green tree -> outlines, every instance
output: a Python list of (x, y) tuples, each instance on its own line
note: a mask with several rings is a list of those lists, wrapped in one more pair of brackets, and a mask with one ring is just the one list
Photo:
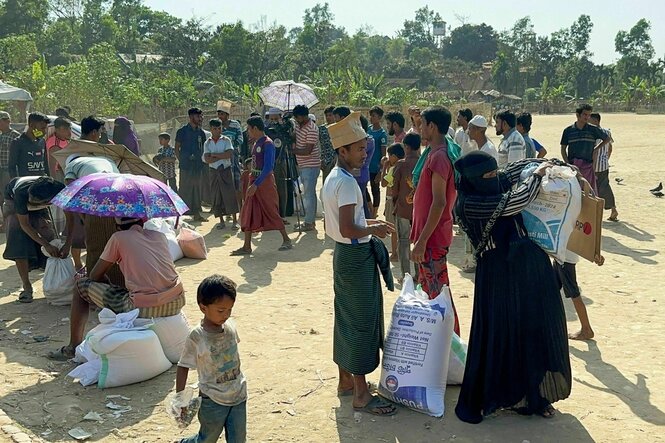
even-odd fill
[(12, 35), (40, 34), (46, 26), (49, 7), (47, 0), (4, 0), (0, 5), (0, 37)]
[(651, 27), (650, 23), (645, 19), (641, 19), (628, 31), (619, 31), (616, 36), (615, 41), (615, 49), (621, 56), (616, 66), (617, 77), (623, 82), (632, 77), (639, 76), (645, 78), (650, 78), (653, 73), (649, 62), (653, 58), (655, 53), (649, 32)]
[(442, 21), (441, 15), (425, 6), (416, 11), (414, 20), (404, 20), (403, 29), (399, 32), (399, 36), (403, 38), (406, 42), (406, 53), (409, 54), (416, 48), (425, 48), (436, 49), (435, 39), (433, 33), (433, 24)]
[(13, 35), (0, 39), (0, 72), (11, 73), (12, 71), (25, 69), (31, 66), (31, 64), (39, 59), (39, 54), (35, 42), (35, 36), (30, 33), (25, 35)]
[(495, 60), (498, 44), (498, 39), (496, 31), (490, 26), (483, 23), (478, 25), (465, 24), (452, 30), (450, 36), (446, 41), (443, 50), (443, 55), (448, 58), (457, 58), (464, 61), (477, 63), (481, 63)]

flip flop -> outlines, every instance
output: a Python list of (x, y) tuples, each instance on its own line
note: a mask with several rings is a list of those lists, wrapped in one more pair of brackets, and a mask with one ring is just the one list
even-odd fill
[[(69, 348), (67, 346), (63, 346), (56, 351), (52, 351), (47, 354), (47, 358), (57, 361), (67, 361), (75, 357), (75, 352), (70, 353), (66, 353), (65, 350)], [(68, 350), (72, 351), (71, 349)]]
[(230, 256), (243, 256), (250, 255), (252, 251), (251, 250), (247, 250), (243, 248), (240, 248), (231, 252)]
[[(354, 411), (361, 412), (365, 412), (373, 415), (380, 416), (391, 416), (396, 414), (397, 410), (395, 406), (391, 403), (376, 396), (372, 396), (372, 400), (371, 400), (363, 407), (353, 407)], [(393, 408), (388, 412), (380, 412), (380, 409), (386, 409), (388, 408)]]
[[(353, 395), (354, 391), (354, 388), (349, 388), (351, 389), (341, 390), (340, 391), (339, 388), (337, 392), (339, 397), (349, 396)], [(378, 388), (375, 384), (371, 382), (367, 382), (367, 387), (370, 392), (375, 392), (379, 389)]]
[(33, 301), (33, 291), (28, 291), (24, 290), (19, 294), (18, 301), (18, 302), (23, 303), (32, 303)]

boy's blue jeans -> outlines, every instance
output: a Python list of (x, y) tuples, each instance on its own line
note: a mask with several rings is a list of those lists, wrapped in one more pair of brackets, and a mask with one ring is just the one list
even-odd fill
[(226, 406), (218, 404), (208, 398), (204, 397), (202, 401), (198, 416), (200, 427), (198, 434), (188, 438), (182, 439), (180, 443), (216, 443), (223, 431), (224, 432), (227, 443), (246, 443), (246, 401), (234, 406)]

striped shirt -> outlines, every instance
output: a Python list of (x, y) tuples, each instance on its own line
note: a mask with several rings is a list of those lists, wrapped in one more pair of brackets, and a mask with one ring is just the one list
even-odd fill
[(296, 148), (303, 148), (309, 144), (314, 144), (314, 147), (310, 154), (306, 155), (297, 155), (296, 157), (299, 168), (307, 168), (311, 167), (320, 168), (320, 164), (321, 160), (320, 156), (319, 137), (319, 128), (313, 120), (310, 120), (303, 125), (297, 124), (295, 129), (296, 137)]
[(498, 168), (501, 169), (505, 168), (510, 163), (515, 162), (526, 158), (526, 147), (524, 139), (520, 133), (513, 127), (507, 134), (505, 134), (498, 148)]
[(585, 124), (583, 128), (578, 128), (576, 122), (563, 130), (560, 144), (567, 147), (567, 155), (569, 164), (576, 159), (589, 163), (593, 163), (593, 151), (596, 144), (596, 140), (608, 138), (606, 134), (596, 126), (589, 124)]
[[(610, 140), (609, 142), (602, 145), (598, 150), (597, 156), (594, 165), (594, 171), (597, 173), (604, 172), (609, 170), (609, 149), (610, 145), (613, 141), (610, 130), (608, 129), (601, 128), (602, 131), (609, 136)], [(602, 140), (597, 138), (596, 144), (600, 143)]]

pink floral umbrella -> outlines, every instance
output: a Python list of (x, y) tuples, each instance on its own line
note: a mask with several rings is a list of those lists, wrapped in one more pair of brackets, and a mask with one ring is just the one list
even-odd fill
[(95, 173), (78, 179), (71, 183), (52, 200), (52, 204), (67, 211), (106, 217), (132, 217), (146, 219), (161, 217), (179, 216), (190, 210), (183, 200), (167, 185), (151, 177), (127, 174)]

